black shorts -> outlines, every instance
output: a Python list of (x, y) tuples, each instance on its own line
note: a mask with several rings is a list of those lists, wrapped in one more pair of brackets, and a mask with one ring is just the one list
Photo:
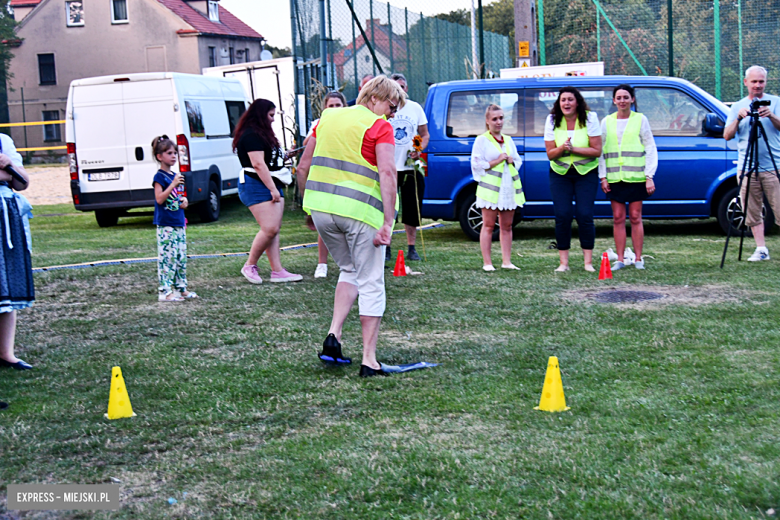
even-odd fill
[(611, 191), (605, 195), (608, 200), (620, 203), (628, 203), (646, 200), (649, 196), (645, 182), (628, 182), (618, 181), (620, 182), (610, 183), (609, 186)]
[[(400, 191), (401, 221), (403, 224), (417, 227), (420, 226), (420, 218), (419, 218), (425, 186), (425, 178), (423, 174), (417, 173), (413, 170), (405, 170), (403, 171), (398, 171), (398, 186)], [(416, 178), (416, 187), (415, 184), (415, 176)]]

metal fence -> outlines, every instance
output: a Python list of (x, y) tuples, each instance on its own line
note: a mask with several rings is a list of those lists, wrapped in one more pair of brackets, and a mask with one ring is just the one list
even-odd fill
[[(780, 80), (780, 59), (776, 50), (780, 34), (780, 0), (536, 0), (539, 21), (540, 64), (551, 64), (590, 61), (604, 61), (606, 74), (658, 75), (682, 77), (696, 84), (721, 100), (734, 101), (746, 95), (741, 79), (746, 68), (755, 63), (769, 69), (769, 80)], [(770, 84), (767, 90), (777, 92), (780, 86)]]
[[(312, 107), (310, 93), (315, 80), (325, 83), (328, 87), (342, 90), (347, 99), (356, 99), (360, 79), (367, 74), (401, 72), (407, 77), (410, 98), (424, 104), (429, 84), (445, 81), (471, 78), (473, 73), (472, 36), (470, 27), (431, 17), (374, 0), (324, 0), (322, 19), (319, 0), (290, 0), (293, 32), (293, 54), (297, 64), (296, 93), (307, 95), (306, 113), (309, 120), (318, 113), (317, 107)], [(483, 41), (484, 71), (488, 77), (499, 74), (499, 69), (511, 67), (509, 36), (484, 31), (476, 42)], [(321, 21), (323, 19), (327, 59), (327, 74), (321, 70)], [(442, 12), (449, 11), (446, 2), (441, 2)]]

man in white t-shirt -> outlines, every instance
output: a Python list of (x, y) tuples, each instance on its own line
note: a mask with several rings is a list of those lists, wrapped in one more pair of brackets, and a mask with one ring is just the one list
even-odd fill
[[(413, 160), (420, 157), (420, 153), (413, 149), (413, 138), (418, 134), (422, 139), (421, 148), (425, 149), (429, 140), (429, 134), (427, 128), (427, 120), (424, 110), (418, 103), (407, 99), (405, 106), (398, 110), (390, 122), (394, 129), (395, 143), (395, 160), (398, 173), (398, 185), (400, 192), (402, 222), (405, 228), (408, 246), (407, 260), (415, 261), (421, 260), (415, 248), (417, 229), (420, 224), (420, 214), (425, 185), (423, 174), (415, 172), (413, 166), (407, 164), (409, 158)], [(404, 91), (408, 93), (408, 85), (405, 76), (399, 73), (394, 73), (390, 77), (399, 84)], [(392, 260), (391, 248), (386, 248), (386, 260)]]

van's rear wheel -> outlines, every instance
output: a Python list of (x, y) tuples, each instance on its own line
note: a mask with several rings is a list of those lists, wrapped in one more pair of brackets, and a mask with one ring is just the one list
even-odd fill
[(117, 211), (113, 210), (96, 210), (95, 213), (96, 220), (99, 227), (103, 228), (115, 226), (118, 222), (119, 215)]
[(213, 179), (209, 181), (208, 195), (207, 199), (198, 205), (198, 212), (202, 222), (213, 222), (219, 219), (220, 211), (220, 194), (216, 183)]
[[(728, 234), (729, 224), (731, 216), (732, 210), (736, 210), (733, 224), (731, 228), (731, 236), (737, 236), (741, 235), (741, 227), (744, 223), (745, 217), (742, 207), (738, 199), (738, 188), (734, 187), (725, 194), (719, 203), (717, 217), (724, 234)], [(766, 199), (764, 199), (762, 211), (765, 233), (770, 231), (775, 222), (775, 217)], [(747, 236), (752, 236), (752, 232), (748, 229), (746, 233)]]
[[(479, 241), (480, 234), (482, 226), (482, 213), (481, 209), (476, 207), (476, 195), (473, 194), (468, 196), (459, 209), (459, 221), (462, 229), (468, 238), (474, 241)], [(497, 222), (492, 235), (492, 240), (495, 241), (499, 239), (499, 227)]]

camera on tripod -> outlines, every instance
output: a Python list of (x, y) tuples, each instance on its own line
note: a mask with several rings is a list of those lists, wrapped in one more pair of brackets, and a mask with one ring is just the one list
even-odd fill
[(771, 106), (771, 100), (764, 100), (756, 99), (751, 102), (750, 107), (750, 116), (754, 117), (758, 117), (758, 113), (759, 107), (766, 106)]

